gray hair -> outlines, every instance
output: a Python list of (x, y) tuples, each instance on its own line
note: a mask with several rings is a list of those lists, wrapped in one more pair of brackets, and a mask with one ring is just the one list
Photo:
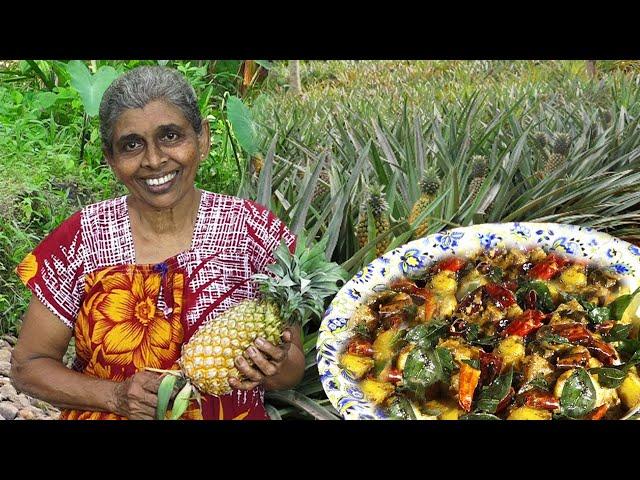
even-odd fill
[(115, 80), (104, 93), (99, 109), (100, 131), (103, 146), (109, 153), (113, 152), (112, 138), (114, 126), (122, 112), (128, 109), (143, 108), (149, 103), (155, 100), (162, 99), (180, 109), (192, 126), (198, 135), (202, 129), (202, 118), (194, 89), (182, 74), (171, 68), (159, 66), (141, 66), (127, 72)]

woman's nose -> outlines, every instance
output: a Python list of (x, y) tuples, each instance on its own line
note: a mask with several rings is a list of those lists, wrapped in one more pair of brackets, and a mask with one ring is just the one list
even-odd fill
[(152, 143), (150, 143), (145, 153), (142, 165), (153, 169), (157, 168), (168, 160), (166, 153), (158, 146)]

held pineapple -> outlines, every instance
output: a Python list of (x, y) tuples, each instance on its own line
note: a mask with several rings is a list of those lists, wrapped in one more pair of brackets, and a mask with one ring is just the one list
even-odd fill
[[(440, 186), (440, 182), (434, 172), (428, 172), (419, 183), (421, 191), (421, 195), (414, 205), (410, 213), (408, 220), (410, 225), (414, 225), (421, 213), (425, 211), (428, 206), (434, 199)], [(428, 221), (426, 218), (416, 227), (415, 234), (415, 238), (420, 238), (426, 235), (428, 227)]]
[[(296, 250), (293, 256), (283, 241), (274, 252), (275, 263), (266, 267), (273, 275), (257, 274), (252, 277), (259, 286), (260, 294), (258, 299), (247, 299), (232, 307), (217, 317), (204, 323), (183, 347), (178, 364), (182, 371), (148, 369), (178, 376), (188, 379), (185, 390), (199, 399), (199, 392), (218, 396), (232, 391), (227, 380), (232, 377), (240, 377), (233, 359), (240, 355), (260, 336), (275, 344), (279, 343), (283, 329), (289, 325), (302, 322), (309, 314), (323, 315), (324, 299), (336, 293), (339, 288), (337, 281), (346, 279), (346, 272), (337, 264), (326, 260), (325, 253), (326, 239), (309, 249), (302, 234), (298, 239)], [(157, 415), (163, 419), (162, 412)]]
[[(358, 223), (356, 227), (356, 234), (360, 247), (364, 247), (368, 242), (368, 235), (369, 213), (373, 217), (377, 237), (381, 236), (390, 229), (390, 223), (388, 215), (388, 206), (381, 187), (374, 186), (369, 188), (366, 199), (363, 203), (360, 210)], [(376, 255), (380, 256), (384, 254), (390, 242), (389, 238), (377, 242), (376, 247)]]

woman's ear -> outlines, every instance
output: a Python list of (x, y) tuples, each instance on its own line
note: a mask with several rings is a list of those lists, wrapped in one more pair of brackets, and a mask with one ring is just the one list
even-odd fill
[(201, 131), (198, 138), (201, 155), (200, 161), (204, 160), (208, 155), (210, 151), (210, 125), (208, 119), (204, 118), (202, 121), (202, 126)]

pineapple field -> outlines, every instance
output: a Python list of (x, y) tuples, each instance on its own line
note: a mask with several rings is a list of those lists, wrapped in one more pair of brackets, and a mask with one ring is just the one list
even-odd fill
[[(211, 123), (212, 151), (197, 176), (198, 187), (255, 200), (271, 209), (297, 235), (323, 245), (326, 261), (338, 263), (350, 278), (376, 257), (406, 242), (451, 227), (498, 222), (555, 222), (589, 226), (632, 242), (640, 243), (640, 71), (634, 61), (597, 61), (595, 77), (588, 72), (583, 61), (498, 61), (301, 61), (301, 92), (289, 87), (286, 61), (203, 62), (161, 61), (183, 72), (195, 87), (203, 111)], [(18, 262), (53, 228), (81, 206), (124, 193), (101, 158), (98, 123), (80, 94), (70, 65), (57, 61), (23, 61), (7, 63), (0, 68), (0, 206), (0, 270), (0, 334), (16, 335), (29, 295), (12, 272)], [(296, 389), (266, 393), (270, 417), (286, 419), (339, 419), (325, 396), (317, 374), (315, 345), (321, 317), (315, 308), (302, 317), (306, 375)], [(101, 71), (124, 71), (145, 62), (85, 61), (91, 74)]]

